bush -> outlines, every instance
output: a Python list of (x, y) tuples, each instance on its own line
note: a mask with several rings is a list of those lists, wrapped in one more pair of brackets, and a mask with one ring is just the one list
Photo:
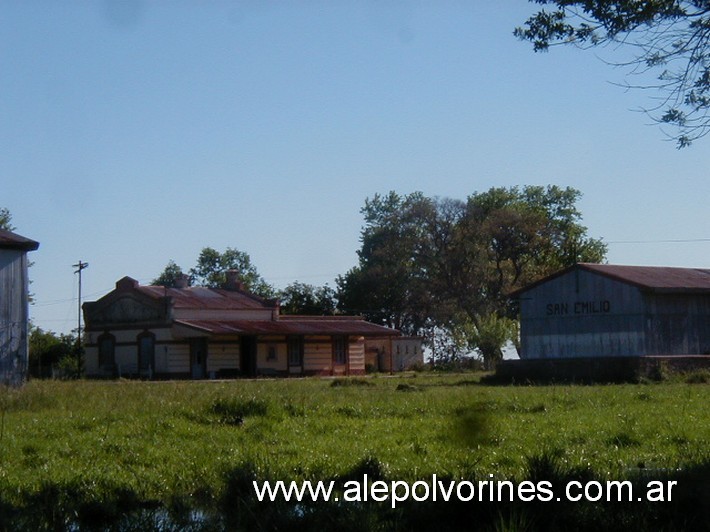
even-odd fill
[(704, 384), (710, 382), (710, 370), (699, 370), (687, 374), (685, 378), (685, 382), (689, 384)]

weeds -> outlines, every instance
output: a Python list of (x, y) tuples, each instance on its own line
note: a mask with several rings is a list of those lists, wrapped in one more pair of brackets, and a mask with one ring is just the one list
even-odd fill
[(362, 378), (336, 378), (331, 383), (331, 387), (338, 388), (336, 387), (369, 386), (375, 386), (375, 383), (369, 380)]
[[(491, 474), (507, 479), (556, 478), (620, 478), (639, 464), (681, 479), (706, 498), (710, 458), (710, 387), (671, 382), (645, 385), (510, 387), (486, 386), (433, 372), (417, 377), (418, 393), (402, 393), (402, 379), (308, 379), (273, 381), (236, 381), (224, 383), (34, 382), (0, 397), (4, 416), (0, 469), (0, 526), (15, 529), (117, 528), (137, 530), (142, 526), (174, 530), (299, 528), (390, 529), (463, 527), (472, 523), (485, 530), (520, 528), (563, 530), (583, 521), (589, 530), (616, 529), (608, 505), (555, 505), (555, 513), (532, 505), (410, 504), (394, 510), (384, 505), (258, 504), (251, 490), (252, 480), (318, 480), (358, 478), (412, 481), (425, 478), (486, 479)], [(686, 515), (682, 525), (700, 523), (701, 505), (689, 490), (680, 506), (620, 508), (619, 522), (631, 527), (644, 511), (649, 515), (638, 522), (669, 528), (676, 516)]]
[(268, 415), (269, 407), (267, 402), (263, 400), (252, 398), (246, 400), (231, 398), (219, 398), (209, 406), (208, 413), (216, 416), (218, 423), (229, 425), (242, 425), (246, 417), (257, 416), (263, 417)]

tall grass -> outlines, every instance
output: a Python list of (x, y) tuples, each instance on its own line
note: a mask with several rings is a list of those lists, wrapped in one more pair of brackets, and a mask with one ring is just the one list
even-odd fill
[[(71, 523), (116, 524), (130, 514), (135, 519), (160, 520), (166, 511), (174, 522), (193, 519), (195, 509), (200, 509), (199, 525), (207, 527), (213, 512), (220, 525), (248, 526), (254, 503), (250, 479), (312, 480), (345, 479), (369, 471), (383, 478), (413, 481), (435, 475), (440, 478), (505, 478), (522, 480), (535, 475), (580, 476), (615, 479), (642, 474), (699, 471), (707, 475), (710, 458), (710, 385), (680, 382), (643, 385), (509, 387), (480, 386), (469, 376), (418, 376), (415, 387), (409, 378), (368, 378), (362, 386), (352, 380), (304, 379), (216, 382), (31, 382), (20, 390), (0, 389), (0, 522), (62, 527)], [(411, 522), (406, 515), (375, 506), (316, 506), (306, 510), (262, 504), (255, 515), (274, 525), (312, 519), (314, 524), (337, 515), (354, 525), (386, 521), (396, 527)], [(527, 507), (508, 508), (502, 517), (498, 506), (483, 511), (490, 529), (529, 524), (544, 518)], [(420, 515), (426, 505), (407, 506), (410, 515)], [(601, 523), (593, 508), (584, 514), (589, 522)], [(448, 511), (460, 517), (471, 509), (458, 514), (453, 504)]]

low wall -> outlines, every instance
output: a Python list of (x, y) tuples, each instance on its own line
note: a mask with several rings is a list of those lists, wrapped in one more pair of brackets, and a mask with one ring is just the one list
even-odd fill
[(630, 357), (594, 357), (549, 359), (505, 360), (498, 363), (493, 380), (503, 382), (540, 382), (544, 383), (559, 382), (601, 383), (606, 382), (637, 382), (642, 379), (660, 380), (666, 373), (681, 373), (710, 368), (710, 356), (704, 355), (690, 356), (652, 356)]

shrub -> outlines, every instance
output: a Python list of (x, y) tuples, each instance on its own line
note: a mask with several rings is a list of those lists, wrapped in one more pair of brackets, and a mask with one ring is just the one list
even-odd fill
[(689, 384), (704, 384), (710, 382), (710, 371), (706, 370), (699, 370), (687, 374), (685, 378), (685, 382)]

